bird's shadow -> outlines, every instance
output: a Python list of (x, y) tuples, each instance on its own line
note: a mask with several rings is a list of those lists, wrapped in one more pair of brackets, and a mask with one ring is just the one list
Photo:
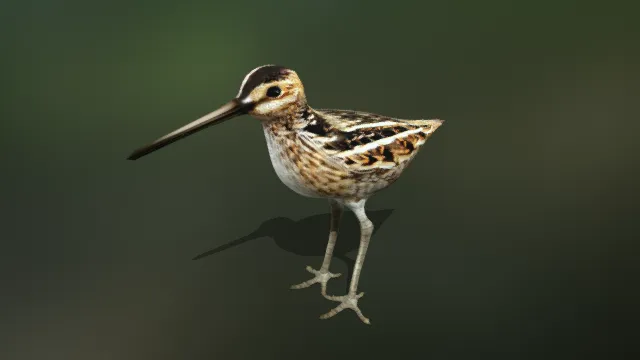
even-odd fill
[[(250, 241), (265, 238), (272, 238), (278, 247), (288, 252), (302, 256), (324, 256), (330, 228), (330, 213), (310, 216), (296, 221), (285, 217), (278, 217), (265, 221), (254, 231), (244, 236), (197, 255), (193, 260), (198, 260), (221, 252)], [(346, 254), (358, 249), (360, 237), (359, 223), (354, 216), (344, 215), (340, 225), (338, 239), (335, 246), (333, 256), (345, 262), (347, 266), (347, 288), (350, 281), (355, 261)], [(392, 213), (394, 209), (384, 209), (386, 210), (368, 211), (367, 215), (374, 225), (373, 236)], [(313, 268), (320, 268), (321, 260), (316, 264)]]

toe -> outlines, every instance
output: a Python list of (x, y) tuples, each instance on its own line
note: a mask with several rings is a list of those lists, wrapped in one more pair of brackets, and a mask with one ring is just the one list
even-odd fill
[(369, 319), (363, 315), (360, 309), (356, 306), (354, 309), (354, 310), (361, 321), (368, 325), (370, 325), (370, 319)]
[(358, 299), (364, 296), (364, 292), (357, 294), (349, 294), (342, 296), (331, 296), (323, 294), (326, 299), (341, 302), (338, 306), (327, 313), (322, 315), (320, 318), (325, 319), (331, 318), (343, 310), (347, 308), (352, 309), (357, 315), (362, 322), (369, 325), (371, 324), (370, 319), (364, 316), (358, 305)]
[(328, 319), (334, 316), (342, 311), (346, 308), (346, 304), (343, 303), (326, 313), (320, 316), (320, 319)]
[(315, 283), (316, 282), (317, 282), (315, 278), (314, 279), (308, 280), (304, 282), (297, 284), (291, 286), (290, 289), (301, 289), (309, 287)]
[(343, 301), (344, 296), (340, 296), (326, 295), (325, 298), (332, 301)]
[(311, 279), (306, 281), (295, 285), (290, 286), (290, 289), (301, 289), (309, 287), (316, 283), (320, 283), (322, 287), (322, 296), (326, 295), (326, 289), (327, 283), (330, 279), (335, 278), (341, 276), (341, 273), (334, 274), (322, 269), (317, 271), (310, 266), (306, 266), (306, 270), (315, 276)]

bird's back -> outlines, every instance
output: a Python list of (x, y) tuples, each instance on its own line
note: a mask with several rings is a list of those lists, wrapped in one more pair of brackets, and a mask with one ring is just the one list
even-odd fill
[(433, 133), (443, 122), (442, 120), (403, 120), (370, 113), (350, 110), (342, 110), (322, 109), (314, 111), (318, 116), (318, 123), (313, 127), (317, 129), (322, 127), (321, 131), (314, 132), (306, 130), (307, 136), (320, 146), (329, 155), (341, 161), (349, 168), (356, 172), (377, 171), (388, 169), (402, 169), (415, 156), (420, 148)]
[(437, 128), (442, 124), (442, 120), (402, 120), (369, 113), (348, 110), (314, 109), (309, 108), (292, 127), (277, 123), (265, 124), (265, 131), (274, 167), (280, 178), (288, 187), (301, 194), (309, 196), (345, 198), (364, 198), (386, 187), (395, 181), (417, 153), (419, 149)]

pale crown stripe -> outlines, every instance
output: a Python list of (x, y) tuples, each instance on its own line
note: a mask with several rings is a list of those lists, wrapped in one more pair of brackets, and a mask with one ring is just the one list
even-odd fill
[(242, 90), (246, 84), (246, 83), (250, 77), (252, 75), (258, 70), (265, 67), (270, 66), (274, 66), (270, 64), (269, 65), (265, 65), (257, 67), (246, 75), (241, 84), (240, 89), (237, 96), (235, 97), (239, 97), (241, 95), (242, 91)]

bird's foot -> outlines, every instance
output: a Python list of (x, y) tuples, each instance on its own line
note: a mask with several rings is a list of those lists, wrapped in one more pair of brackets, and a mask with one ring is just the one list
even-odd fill
[(306, 270), (316, 276), (311, 279), (306, 281), (292, 286), (289, 288), (294, 289), (301, 289), (306, 288), (316, 283), (321, 283), (321, 291), (323, 296), (326, 296), (326, 291), (327, 283), (330, 279), (335, 278), (341, 276), (340, 272), (336, 274), (330, 272), (326, 270), (314, 270), (311, 266), (307, 266)]
[(338, 306), (326, 313), (320, 316), (320, 319), (326, 319), (330, 318), (334, 316), (340, 312), (345, 309), (351, 309), (355, 311), (360, 320), (366, 324), (370, 324), (370, 320), (364, 316), (358, 306), (358, 300), (364, 295), (364, 291), (359, 294), (352, 293), (342, 296), (329, 296), (325, 295), (325, 299), (326, 298), (333, 301), (341, 302)]

